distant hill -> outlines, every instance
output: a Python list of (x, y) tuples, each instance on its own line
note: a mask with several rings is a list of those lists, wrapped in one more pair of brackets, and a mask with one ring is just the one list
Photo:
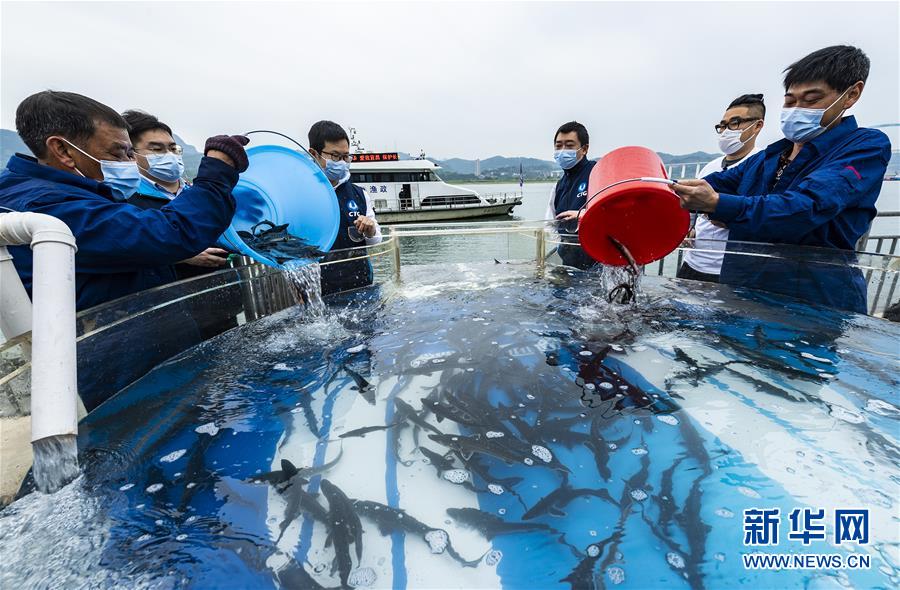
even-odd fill
[[(29, 155), (33, 155), (15, 131), (4, 129), (0, 129), (0, 163), (4, 168), (10, 157), (17, 152)], [(197, 171), (202, 155), (194, 146), (183, 141), (179, 136), (174, 135), (176, 142), (183, 146), (184, 152), (183, 156), (185, 164), (186, 174), (187, 178), (192, 178), (196, 176)]]
[(0, 129), (0, 161), (4, 168), (10, 157), (17, 152), (20, 152), (28, 155), (32, 155), (30, 151), (15, 131), (4, 129)]
[[(443, 168), (439, 175), (446, 180), (493, 180), (507, 178), (518, 178), (520, 167), (526, 180), (552, 180), (558, 178), (561, 172), (555, 162), (533, 158), (494, 156), (480, 161), (480, 174), (476, 176), (476, 161), (467, 159), (455, 158), (444, 160), (432, 160)], [(686, 163), (707, 162), (721, 155), (699, 151), (688, 154), (676, 155), (664, 153), (658, 154), (665, 165)]]
[(701, 151), (680, 155), (674, 155), (662, 152), (657, 152), (665, 165), (687, 163), (708, 162), (722, 155), (717, 153), (713, 154)]
[(196, 176), (203, 154), (197, 150), (194, 146), (186, 142), (178, 136), (174, 135), (176, 142), (183, 147), (183, 158), (185, 166), (185, 174), (188, 179), (192, 179)]

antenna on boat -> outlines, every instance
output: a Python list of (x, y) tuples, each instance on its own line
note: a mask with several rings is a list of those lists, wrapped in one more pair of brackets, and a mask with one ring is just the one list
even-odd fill
[(362, 153), (366, 151), (357, 137), (357, 129), (354, 127), (349, 127), (348, 130), (349, 131), (350, 145), (354, 153)]

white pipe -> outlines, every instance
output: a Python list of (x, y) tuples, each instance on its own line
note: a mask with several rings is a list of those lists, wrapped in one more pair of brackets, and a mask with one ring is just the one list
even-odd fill
[(32, 304), (23, 286), (12, 261), (12, 257), (8, 252), (5, 246), (0, 246), (0, 343), (31, 331)]
[[(30, 244), (33, 254), (32, 303), (32, 339), (31, 404), (32, 442), (49, 437), (77, 434), (77, 416), (78, 408), (76, 361), (75, 274), (74, 257), (77, 249), (74, 236), (65, 223), (48, 215), (33, 213), (1, 213), (0, 218), (0, 246)], [(4, 276), (3, 290), (9, 289)]]

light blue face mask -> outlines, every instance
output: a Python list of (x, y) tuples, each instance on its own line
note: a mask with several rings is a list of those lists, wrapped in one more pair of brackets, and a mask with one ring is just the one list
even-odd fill
[(184, 169), (183, 156), (169, 152), (161, 154), (142, 155), (147, 159), (148, 165), (147, 173), (157, 179), (167, 182), (174, 182), (183, 177)]
[[(112, 191), (114, 198), (123, 201), (128, 199), (138, 190), (141, 179), (140, 171), (135, 161), (122, 161), (100, 160), (92, 156), (65, 138), (61, 138), (84, 155), (99, 163), (103, 177), (101, 184), (107, 185)], [(75, 168), (78, 173), (87, 178), (81, 171)]]
[(328, 159), (330, 160), (326, 160), (325, 173), (327, 178), (333, 183), (337, 183), (345, 179), (350, 173), (349, 169), (350, 165), (342, 160), (340, 161), (335, 161)]
[(850, 88), (848, 88), (828, 107), (824, 109), (798, 108), (800, 107), (783, 108), (781, 114), (781, 128), (785, 138), (796, 143), (804, 143), (810, 141), (824, 132), (832, 125), (840, 119), (846, 109), (843, 109), (827, 127), (822, 127), (821, 122), (825, 112), (841, 100)]
[(556, 150), (554, 153), (554, 159), (559, 166), (564, 170), (567, 170), (576, 165), (579, 160), (578, 155), (578, 150)]

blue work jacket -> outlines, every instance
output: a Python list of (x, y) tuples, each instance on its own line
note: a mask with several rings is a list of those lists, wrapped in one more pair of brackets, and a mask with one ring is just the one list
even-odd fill
[[(17, 211), (41, 213), (57, 217), (68, 225), (76, 239), (76, 305), (79, 310), (174, 280), (171, 265), (195, 255), (213, 243), (231, 222), (235, 206), (231, 193), (239, 177), (234, 168), (214, 158), (203, 158), (195, 184), (160, 209), (143, 209), (115, 199), (105, 184), (41, 164), (32, 157), (18, 154), (10, 158), (6, 169), (0, 175), (0, 206)], [(33, 263), (32, 252), (28, 246), (9, 247), (16, 269), (27, 291), (31, 294)]]
[[(858, 127), (855, 118), (851, 116), (843, 119), (837, 126), (805, 144), (776, 183), (775, 178), (780, 156), (793, 145), (791, 141), (782, 139), (753, 156), (742, 165), (709, 175), (704, 178), (719, 194), (719, 203), (709, 218), (726, 223), (730, 232), (728, 240), (823, 247), (845, 250), (834, 257), (849, 263), (856, 243), (868, 229), (877, 212), (875, 206), (891, 153), (890, 141), (885, 134), (877, 130)], [(794, 262), (783, 259), (767, 259), (729, 254), (723, 262), (721, 282), (787, 294), (832, 307), (865, 313), (866, 289), (861, 273), (829, 265)], [(790, 257), (790, 250), (784, 250), (785, 256)]]

